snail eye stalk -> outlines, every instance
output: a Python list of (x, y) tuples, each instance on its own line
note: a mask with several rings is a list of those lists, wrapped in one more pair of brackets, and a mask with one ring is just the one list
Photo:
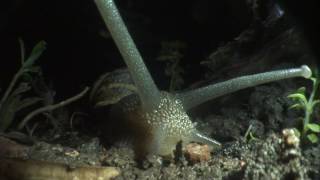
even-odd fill
[(117, 46), (125, 62), (128, 67), (129, 71), (138, 90), (139, 96), (142, 102), (143, 108), (150, 111), (158, 106), (160, 102), (160, 93), (143, 61), (143, 60), (136, 46), (125, 25), (113, 0), (95, 0), (95, 2), (101, 15)]

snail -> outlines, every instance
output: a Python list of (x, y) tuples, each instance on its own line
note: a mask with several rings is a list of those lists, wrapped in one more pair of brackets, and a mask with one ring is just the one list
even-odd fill
[[(160, 91), (155, 84), (123, 21), (113, 0), (95, 0), (98, 9), (129, 70), (118, 70), (112, 73), (108, 73), (102, 76), (95, 84), (90, 96), (96, 106), (104, 106), (110, 104), (114, 104), (111, 111), (111, 119), (117, 118), (118, 127), (128, 134), (133, 140), (134, 149), (137, 154), (147, 155), (148, 154), (156, 154), (164, 156), (172, 156), (178, 142), (185, 144), (191, 142), (196, 142), (208, 144), (210, 146), (220, 146), (221, 144), (210, 137), (204, 135), (197, 130), (187, 113), (191, 109), (205, 102), (226, 94), (242, 89), (270, 82), (288, 78), (299, 77), (310, 78), (311, 74), (310, 68), (306, 65), (296, 68), (272, 71), (251, 75), (243, 76), (215, 84), (210, 85), (182, 93), (171, 93), (164, 91)], [(105, 97), (109, 97), (108, 100), (104, 100)]]

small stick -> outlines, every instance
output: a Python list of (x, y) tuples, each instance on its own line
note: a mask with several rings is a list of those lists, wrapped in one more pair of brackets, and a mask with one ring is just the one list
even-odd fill
[(51, 111), (69, 104), (81, 98), (88, 92), (89, 88), (90, 87), (86, 87), (83, 91), (76, 95), (70, 98), (55, 104), (46, 106), (35, 110), (30, 113), (20, 122), (18, 126), (18, 130), (20, 130), (24, 127), (27, 122), (35, 116), (39, 114), (44, 112)]

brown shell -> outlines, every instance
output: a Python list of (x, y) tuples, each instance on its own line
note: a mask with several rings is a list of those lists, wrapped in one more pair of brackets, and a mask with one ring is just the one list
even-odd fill
[(137, 91), (129, 72), (125, 67), (114, 71), (103, 74), (95, 83), (90, 94), (90, 101), (95, 108), (102, 107), (109, 105), (112, 105), (108, 115), (103, 118), (109, 118), (103, 121), (104, 136), (111, 141), (126, 141), (133, 145), (137, 158), (143, 157), (147, 152), (148, 145), (152, 136), (151, 127), (142, 116), (143, 112), (141, 112), (141, 106)]
[(121, 68), (123, 69), (118, 69), (114, 71), (106, 73), (99, 77), (99, 78), (94, 84), (92, 90), (90, 94), (90, 101), (93, 105), (94, 107), (98, 107), (105, 106), (118, 103), (119, 101), (125, 97), (137, 92), (137, 91), (129, 72), (126, 68)]

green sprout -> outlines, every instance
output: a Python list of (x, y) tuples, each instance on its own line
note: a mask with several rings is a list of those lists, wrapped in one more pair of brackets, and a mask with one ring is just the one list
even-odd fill
[(316, 93), (319, 87), (319, 73), (315, 71), (315, 75), (310, 78), (312, 82), (312, 89), (311, 93), (307, 99), (306, 92), (306, 88), (304, 87), (300, 87), (295, 93), (288, 95), (288, 99), (289, 98), (293, 99), (296, 103), (289, 107), (289, 109), (300, 109), (304, 110), (303, 126), (301, 131), (295, 130), (297, 134), (300, 138), (304, 138), (306, 137), (310, 142), (314, 143), (318, 142), (318, 138), (317, 134), (320, 133), (320, 124), (318, 123), (314, 123), (310, 122), (312, 118), (312, 115), (314, 111), (314, 109), (320, 102), (320, 100), (315, 98)]
[(260, 141), (260, 139), (256, 137), (255, 136), (252, 128), (254, 127), (252, 126), (254, 125), (250, 124), (243, 138), (245, 142), (249, 143), (253, 141)]

